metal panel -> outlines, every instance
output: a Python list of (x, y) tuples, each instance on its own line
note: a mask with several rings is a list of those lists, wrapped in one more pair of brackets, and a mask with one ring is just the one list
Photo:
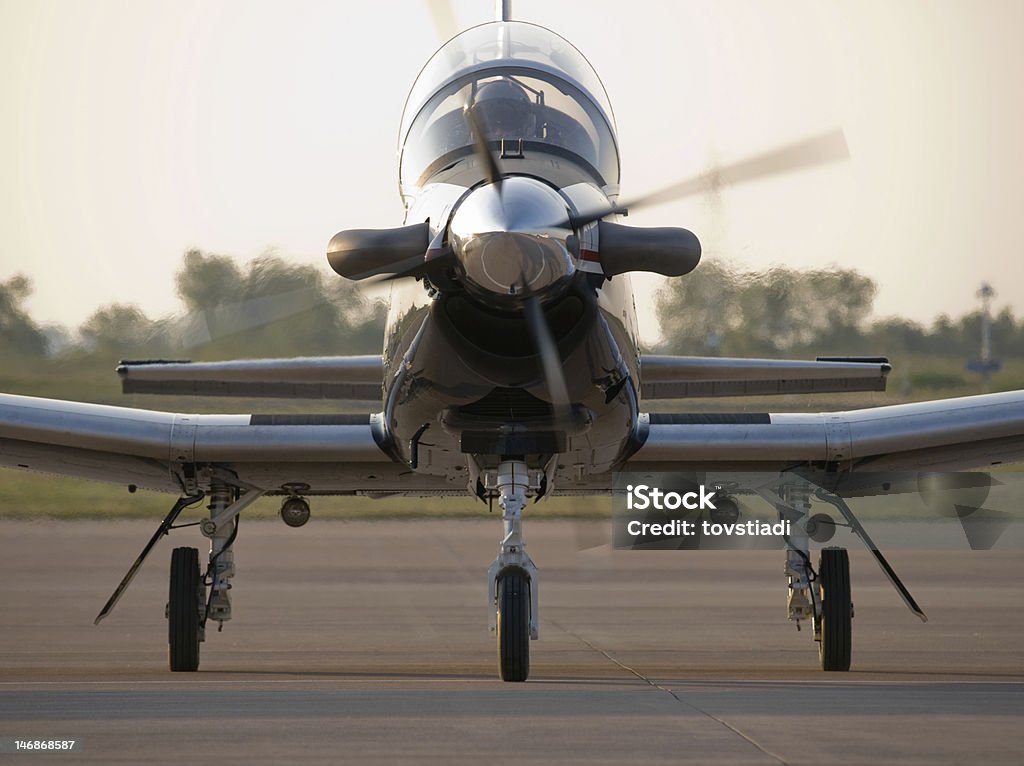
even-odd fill
[(290, 359), (240, 360), (217, 362), (130, 361), (121, 363), (117, 369), (124, 393), (134, 393), (292, 398), (325, 398), (357, 401), (380, 402), (382, 398), (383, 365), (381, 356), (351, 356), (347, 357), (299, 357)]
[(49, 399), (0, 394), (0, 438), (84, 449), (92, 451), (120, 453), (166, 461), (169, 453), (171, 432), (176, 415), (170, 413)]
[(746, 359), (644, 355), (641, 360), (642, 398), (654, 399), (809, 393), (828, 393), (884, 390), (890, 366), (884, 362), (824, 361)]
[(165, 463), (140, 457), (5, 439), (0, 439), (0, 466), (125, 485), (134, 485), (140, 488), (166, 492), (181, 492), (181, 487)]
[(284, 462), (379, 462), (386, 457), (375, 441), (369, 425), (324, 425), (316, 426), (231, 424), (204, 423), (201, 415), (196, 425), (195, 446), (195, 460), (202, 463), (211, 462), (279, 461)]
[(771, 414), (769, 424), (735, 422), (679, 423), (651, 422), (647, 441), (631, 458), (627, 466), (672, 464), (671, 471), (697, 465), (733, 469), (746, 463), (785, 464), (804, 462), (840, 462), (849, 464), (854, 470), (905, 470), (926, 469), (963, 470), (1018, 460), (1024, 455), (1024, 392), (1005, 393), (829, 413), (809, 414)]
[[(286, 475), (282, 481), (302, 481), (302, 473), (293, 464), (329, 463), (335, 468), (313, 472), (332, 479), (327, 489), (353, 491), (369, 488), (360, 484), (359, 476), (397, 475), (397, 468), (377, 445), (368, 415), (353, 423), (353, 418), (257, 418), (255, 426), (251, 415), (190, 415), (0, 394), (0, 465), (137, 485), (156, 489), (181, 488), (172, 475), (179, 465), (197, 463), (231, 464), (237, 474), (239, 464), (266, 464), (259, 472), (270, 479)], [(401, 489), (397, 481), (386, 485), (384, 492)], [(380, 489), (379, 482), (371, 482), (369, 487)], [(430, 490), (446, 486), (430, 484)]]
[(629, 464), (654, 462), (677, 463), (696, 463), (723, 462), (729, 465), (751, 461), (783, 462), (788, 461), (823, 461), (827, 459), (827, 451), (824, 424), (820, 419), (816, 422), (776, 423), (772, 415), (773, 422), (765, 424), (752, 423), (712, 424), (651, 424), (646, 442), (630, 459)]

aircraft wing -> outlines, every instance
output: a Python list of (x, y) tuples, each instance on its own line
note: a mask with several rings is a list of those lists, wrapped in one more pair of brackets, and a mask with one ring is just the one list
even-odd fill
[(205, 415), (181, 414), (95, 404), (0, 394), (0, 466), (31, 470), (177, 493), (193, 493), (203, 471), (216, 471), (229, 484), (274, 494), (290, 483), (305, 488), (303, 494), (387, 494), (420, 495), (465, 493), (464, 485), (453, 485), (435, 477), (417, 475), (391, 460), (379, 445), (378, 415)]
[(372, 402), (379, 406), (382, 398), (383, 364), (381, 355), (368, 356), (308, 357), (208, 362), (153, 360), (121, 362), (117, 368), (124, 393), (283, 398), (322, 398)]
[(662, 399), (756, 395), (885, 391), (887, 374), (892, 369), (886, 358), (819, 358), (814, 361), (644, 355), (641, 360), (642, 399)]
[(829, 413), (645, 414), (646, 439), (623, 468), (628, 471), (737, 470), (791, 470), (806, 465), (841, 471), (962, 471), (1024, 460), (1024, 390), (1001, 393)]

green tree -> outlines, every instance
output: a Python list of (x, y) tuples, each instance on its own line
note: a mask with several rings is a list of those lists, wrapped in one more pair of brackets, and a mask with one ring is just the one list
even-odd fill
[(898, 317), (889, 317), (873, 323), (867, 337), (866, 345), (875, 349), (877, 353), (895, 357), (899, 355), (928, 353), (928, 334), (924, 327), (918, 323)]
[(141, 356), (154, 357), (166, 353), (170, 348), (166, 323), (151, 321), (140, 308), (132, 304), (112, 304), (96, 310), (79, 328), (79, 334), (87, 349), (104, 355), (118, 357)]
[(379, 351), (382, 345), (383, 318), (380, 312), (368, 304), (354, 284), (337, 277), (325, 277), (322, 270), (310, 265), (291, 264), (270, 252), (256, 259), (242, 269), (226, 256), (208, 255), (194, 250), (187, 253), (177, 276), (178, 291), (189, 311), (180, 334), (179, 343), (184, 348), (202, 347), (199, 354), (205, 358), (226, 358), (361, 353)]
[(0, 282), (0, 354), (6, 358), (17, 355), (42, 356), (46, 353), (47, 345), (44, 333), (32, 319), (23, 305), (32, 292), (31, 282), (25, 275), (17, 274), (4, 282)]
[(736, 309), (742, 292), (741, 277), (726, 266), (717, 262), (701, 263), (699, 268), (687, 275), (671, 280), (656, 296), (656, 307), (667, 350), (677, 353), (699, 355), (715, 355), (724, 350), (729, 354), (737, 344), (737, 335), (742, 324), (742, 316)]
[(243, 275), (232, 259), (221, 255), (207, 255), (198, 250), (191, 249), (184, 256), (182, 266), (176, 274), (176, 283), (177, 291), (189, 313), (197, 313), (211, 310), (217, 307), (237, 300), (237, 291), (243, 280)]
[(859, 353), (863, 344), (863, 328), (870, 314), (876, 289), (872, 280), (852, 270), (824, 270), (802, 271), (778, 266), (764, 272), (741, 271), (713, 262), (703, 264), (693, 273), (673, 280), (658, 296), (658, 311), (668, 351), (679, 353), (774, 356), (797, 353)]
[(1024, 356), (1024, 322), (1018, 323), (1009, 308), (1003, 308), (992, 320), (992, 352), (997, 358), (1018, 357)]

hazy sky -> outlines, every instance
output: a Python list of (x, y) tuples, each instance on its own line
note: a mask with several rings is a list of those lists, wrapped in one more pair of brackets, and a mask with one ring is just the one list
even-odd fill
[[(416, 0), (384, 3), (247, 0), (0, 0), (0, 280), (22, 271), (34, 280), (33, 314), (37, 319), (76, 325), (102, 303), (133, 301), (155, 316), (179, 310), (172, 279), (184, 250), (195, 247), (248, 260), (271, 248), (293, 260), (326, 266), (324, 246), (337, 229), (399, 225), (403, 211), (397, 194), (396, 139), (403, 101), (416, 73), (438, 44), (424, 4)], [(701, 236), (707, 255), (757, 269), (776, 263), (805, 267), (835, 264), (859, 269), (879, 282), (876, 312), (924, 320), (974, 309), (978, 284), (987, 279), (998, 289), (996, 304), (1024, 314), (1020, 200), (1024, 177), (1024, 54), (1018, 40), (1024, 25), (1024, 3), (1013, 0), (826, 0), (778, 2), (562, 2), (514, 0), (514, 17), (550, 27), (575, 43), (598, 69), (616, 111), (623, 164), (623, 198), (836, 126), (846, 131), (851, 161), (654, 208), (629, 217), (632, 224), (687, 226)], [(492, 19), (493, 2), (454, 2), (457, 21), (464, 27)], [(637, 303), (647, 307), (656, 282), (644, 280)]]

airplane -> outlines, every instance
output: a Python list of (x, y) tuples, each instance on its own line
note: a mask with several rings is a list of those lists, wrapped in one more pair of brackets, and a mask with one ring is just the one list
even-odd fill
[(299, 527), (310, 518), (310, 499), (319, 496), (468, 496), (500, 506), (503, 526), (496, 557), (485, 576), (500, 679), (519, 683), (529, 677), (531, 641), (539, 637), (539, 571), (527, 552), (522, 522), (527, 503), (555, 495), (606, 497), (619, 490), (621, 476), (687, 475), (734, 493), (764, 496), (793, 527), (784, 544), (788, 618), (810, 622), (824, 671), (850, 668), (853, 615), (848, 554), (843, 548), (825, 548), (814, 566), (809, 544), (827, 524), (810, 515), (812, 499), (830, 503), (868, 546), (910, 608), (924, 619), (921, 611), (842, 498), (876, 491), (883, 478), (975, 469), (1024, 459), (1024, 391), (822, 413), (648, 413), (644, 404), (661, 399), (885, 390), (889, 360), (831, 357), (811, 361), (681, 357), (641, 354), (630, 274), (642, 271), (683, 279), (701, 259), (700, 240), (686, 228), (639, 228), (620, 222), (630, 208), (845, 157), (842, 134), (826, 133), (626, 202), (619, 200), (620, 160), (612, 105), (597, 74), (577, 48), (551, 30), (513, 18), (505, 1), (496, 19), (453, 36), (422, 68), (407, 98), (400, 130), (399, 184), (406, 211), (403, 225), (387, 230), (343, 230), (330, 241), (326, 259), (340, 277), (366, 284), (388, 282), (391, 294), (382, 355), (203, 362), (141, 360), (119, 364), (123, 392), (323, 399), (367, 402), (363, 415), (187, 414), (0, 394), (0, 465), (171, 493), (178, 498), (95, 620), (108, 616), (148, 556), (186, 508), (206, 501), (209, 514), (198, 524), (210, 547), (205, 570), (194, 546), (172, 550), (167, 610), (169, 670), (196, 671), (209, 624), (229, 621), (238, 516), (260, 496), (280, 497), (284, 523)]

